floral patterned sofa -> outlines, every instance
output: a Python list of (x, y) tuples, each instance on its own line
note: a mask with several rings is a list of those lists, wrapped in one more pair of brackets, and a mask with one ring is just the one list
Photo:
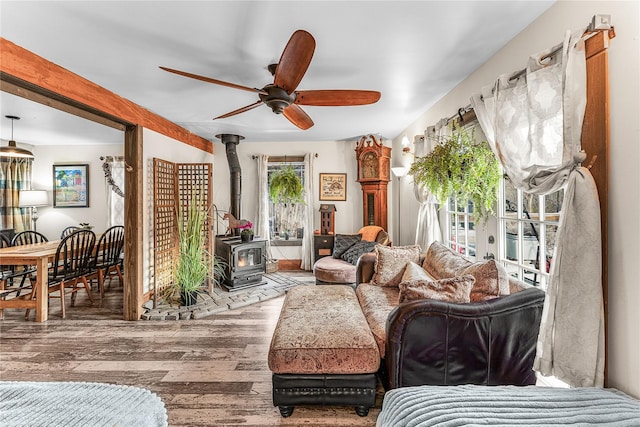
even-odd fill
[(532, 369), (545, 292), (509, 276), (502, 265), (493, 260), (474, 263), (439, 243), (433, 243), (425, 254), (421, 254), (418, 246), (393, 247), (377, 246), (374, 252), (362, 255), (357, 263), (356, 292), (359, 302), (379, 348), (382, 378), (386, 388), (422, 385), (449, 385), (468, 384), (491, 385), (526, 385), (535, 383), (535, 375)]

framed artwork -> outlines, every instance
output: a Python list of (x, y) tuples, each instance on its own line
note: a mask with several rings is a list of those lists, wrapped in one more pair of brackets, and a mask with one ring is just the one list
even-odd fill
[(319, 173), (320, 189), (320, 193), (319, 200), (324, 201), (346, 201), (346, 173)]
[(89, 207), (89, 164), (55, 164), (53, 167), (54, 193), (54, 199), (53, 204), (54, 208), (74, 208)]

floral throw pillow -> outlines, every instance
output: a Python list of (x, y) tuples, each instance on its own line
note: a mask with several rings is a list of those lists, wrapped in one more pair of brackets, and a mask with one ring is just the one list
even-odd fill
[(402, 278), (402, 282), (408, 281), (421, 280), (433, 281), (437, 280), (418, 264), (414, 262), (409, 262), (406, 266)]
[(346, 250), (356, 243), (362, 240), (362, 234), (336, 234), (334, 237), (334, 246), (332, 256), (333, 258), (340, 259)]
[(428, 299), (459, 304), (466, 304), (470, 302), (471, 289), (476, 280), (470, 273), (463, 276), (449, 277), (445, 279), (436, 280), (432, 281), (428, 280), (413, 280), (399, 283), (398, 305), (408, 301), (413, 301), (423, 299)]
[(462, 274), (471, 274), (475, 279), (475, 283), (471, 291), (470, 298), (472, 302), (483, 301), (510, 294), (509, 281), (509, 276), (504, 266), (494, 260), (490, 260), (486, 262), (475, 263), (465, 269)]
[(379, 245), (375, 247), (376, 257), (376, 262), (374, 268), (374, 272), (371, 283), (380, 286), (386, 286), (397, 287), (402, 280), (406, 265), (410, 262), (416, 263), (419, 262), (420, 246), (418, 245), (390, 247)]

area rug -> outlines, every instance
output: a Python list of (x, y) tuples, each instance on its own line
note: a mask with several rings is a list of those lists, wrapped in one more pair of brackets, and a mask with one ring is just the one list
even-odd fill
[(277, 297), (283, 295), (290, 289), (296, 286), (307, 285), (315, 285), (315, 277), (307, 271), (278, 271), (271, 273), (263, 274), (263, 283), (258, 285), (230, 292), (217, 287), (212, 293), (199, 293), (197, 304), (186, 307), (161, 303), (157, 307), (153, 308), (153, 301), (149, 301), (143, 305), (144, 311), (141, 316), (141, 320), (178, 320), (201, 319), (221, 313), (225, 311), (232, 310)]
[(168, 423), (165, 406), (159, 397), (147, 389), (123, 385), (82, 382), (12, 382), (0, 381), (0, 425), (4, 427), (38, 427), (42, 426), (79, 427), (95, 426), (122, 427), (128, 426), (143, 427), (167, 427)]

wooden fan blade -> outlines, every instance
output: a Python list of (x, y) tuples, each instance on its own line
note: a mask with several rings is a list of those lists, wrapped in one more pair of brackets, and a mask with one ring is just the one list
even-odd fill
[(284, 89), (290, 94), (294, 91), (302, 79), (312, 59), (315, 48), (315, 40), (311, 34), (303, 30), (298, 30), (293, 33), (282, 54), (275, 71), (274, 80), (274, 85)]
[(256, 103), (252, 104), (246, 106), (230, 112), (220, 116), (213, 118), (213, 120), (225, 118), (239, 114), (250, 110), (253, 109), (262, 104), (262, 101), (257, 101)]
[(351, 106), (371, 104), (377, 102), (381, 96), (380, 92), (363, 90), (311, 90), (309, 91), (297, 91), (296, 94), (295, 104), (315, 106)]
[(315, 124), (310, 117), (298, 106), (293, 103), (283, 110), (283, 115), (292, 123), (299, 128), (303, 130), (307, 130)]
[(210, 83), (216, 84), (224, 86), (261, 94), (266, 95), (268, 93), (261, 89), (253, 88), (248, 87), (215, 79), (186, 72), (165, 67), (161, 66), (159, 68), (172, 73), (195, 79)]

